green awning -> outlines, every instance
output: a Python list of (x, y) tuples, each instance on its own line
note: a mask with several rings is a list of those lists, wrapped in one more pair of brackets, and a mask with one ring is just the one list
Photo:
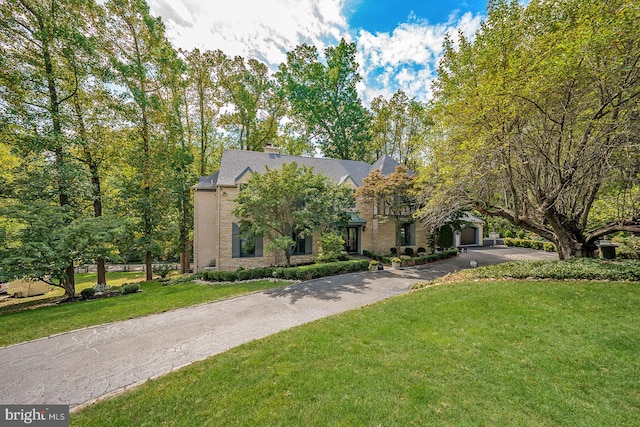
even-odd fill
[(347, 225), (350, 226), (366, 225), (366, 220), (365, 220), (357, 215), (357, 214), (351, 212), (348, 214), (348, 218)]

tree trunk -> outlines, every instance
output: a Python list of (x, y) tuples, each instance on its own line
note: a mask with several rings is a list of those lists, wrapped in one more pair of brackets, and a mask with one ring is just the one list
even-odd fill
[(146, 280), (149, 281), (153, 279), (152, 262), (152, 256), (151, 251), (147, 251), (145, 255), (145, 264), (146, 276)]
[(96, 279), (97, 284), (101, 284), (106, 285), (106, 271), (105, 260), (102, 258), (98, 258), (96, 259), (97, 265), (97, 281)]
[(69, 266), (65, 270), (67, 278), (61, 284), (65, 292), (64, 296), (67, 300), (75, 297), (75, 276), (74, 265), (72, 261)]

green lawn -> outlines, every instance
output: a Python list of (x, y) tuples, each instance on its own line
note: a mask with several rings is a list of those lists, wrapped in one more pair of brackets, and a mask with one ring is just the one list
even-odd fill
[(324, 319), (242, 346), (146, 384), (127, 393), (84, 409), (71, 417), (71, 426), (239, 425), (388, 426), (432, 425), (623, 426), (640, 425), (640, 291), (639, 283), (599, 282), (514, 281), (468, 282), (430, 287), (358, 310)]
[[(0, 319), (2, 326), (0, 337), (0, 346), (4, 346), (89, 326), (137, 317), (226, 298), (245, 293), (283, 286), (289, 282), (278, 282), (267, 280), (240, 283), (207, 285), (188, 283), (178, 285), (164, 286), (155, 281), (141, 282), (142, 292), (109, 298), (60, 304), (15, 312), (16, 306), (8, 306), (0, 309)], [(108, 283), (113, 286), (120, 285), (125, 282), (137, 281), (144, 277), (144, 273), (109, 273)], [(77, 275), (78, 282), (76, 287), (79, 293), (81, 289), (91, 286), (96, 275)], [(42, 301), (32, 301), (25, 304), (42, 303)]]

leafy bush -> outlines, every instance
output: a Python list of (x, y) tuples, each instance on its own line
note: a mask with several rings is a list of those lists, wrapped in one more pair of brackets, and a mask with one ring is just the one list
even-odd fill
[(423, 247), (419, 247), (417, 250), (417, 254), (424, 253), (426, 253), (426, 249)]
[(161, 278), (164, 279), (169, 274), (172, 269), (170, 264), (162, 263), (164, 264), (157, 264), (153, 265), (152, 269), (153, 273), (157, 275)]
[(415, 253), (414, 252), (413, 248), (409, 247), (407, 247), (406, 249), (405, 247), (404, 254), (406, 255), (411, 256)]
[(616, 257), (622, 259), (629, 259), (636, 260), (640, 259), (640, 238), (636, 236), (619, 235), (612, 238), (611, 241), (619, 245), (616, 249)]
[(390, 248), (390, 254), (395, 255), (397, 254), (397, 251), (395, 247), (391, 247), (393, 248)]
[(472, 271), (473, 277), (507, 279), (505, 278), (525, 279), (529, 278), (538, 279), (577, 280), (601, 280), (624, 281), (640, 281), (640, 264), (633, 261), (613, 261), (583, 258), (574, 258), (566, 261), (552, 260), (517, 261), (482, 267)]
[(341, 235), (335, 232), (322, 235), (319, 239), (319, 241), (321, 248), (321, 254), (316, 258), (317, 262), (325, 263), (328, 262), (333, 262), (337, 261), (340, 257), (345, 242)]
[(250, 280), (275, 277), (290, 280), (307, 280), (315, 278), (351, 272), (368, 270), (370, 263), (366, 260), (351, 260), (319, 264), (315, 264), (297, 267), (285, 268), (270, 267), (246, 270), (230, 271), (205, 271), (201, 273), (202, 280), (214, 282), (231, 282), (239, 280)]
[(192, 282), (196, 280), (201, 277), (201, 274), (184, 274), (184, 275), (177, 277), (171, 279), (163, 283), (162, 286), (167, 286), (176, 285), (184, 283)]
[(123, 286), (123, 294), (127, 294), (134, 293), (138, 292), (140, 288), (140, 285), (136, 283), (131, 283), (133, 284), (127, 284)]
[(94, 288), (84, 288), (80, 293), (82, 298), (85, 299), (89, 299), (93, 297), (95, 295), (96, 291)]
[(550, 242), (545, 242), (537, 240), (523, 239), (505, 238), (504, 241), (505, 245), (511, 247), (517, 247), (530, 248), (538, 250), (543, 250), (549, 252), (557, 252), (556, 248), (554, 244)]

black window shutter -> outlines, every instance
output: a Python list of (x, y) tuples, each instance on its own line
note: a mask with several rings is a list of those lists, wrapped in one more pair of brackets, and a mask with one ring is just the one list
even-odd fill
[(240, 251), (240, 229), (237, 223), (232, 223), (232, 257), (234, 258), (238, 258), (241, 256)]
[(313, 237), (308, 232), (305, 236), (305, 254), (308, 254), (306, 255), (312, 254), (313, 250)]
[(258, 257), (262, 257), (263, 255), (263, 236), (257, 236), (255, 240), (255, 256)]

